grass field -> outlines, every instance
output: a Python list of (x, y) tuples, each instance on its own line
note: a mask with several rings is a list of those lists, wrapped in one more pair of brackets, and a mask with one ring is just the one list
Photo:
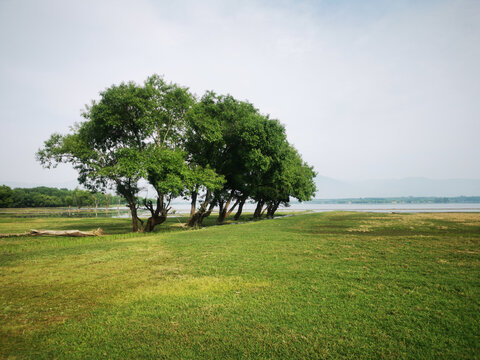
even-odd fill
[(317, 358), (432, 358), (471, 359), (480, 357), (480, 214), (386, 214), (337, 212), (301, 215), (235, 225), (210, 227), (194, 231), (175, 226), (180, 220), (171, 219), (153, 234), (129, 234), (129, 219), (89, 218), (22, 218), (0, 217), (0, 233), (21, 232), (34, 228), (91, 230), (101, 225), (107, 235), (93, 238), (25, 237), (0, 239), (0, 359), (132, 359), (136, 358), (195, 359), (266, 358), (304, 359)]

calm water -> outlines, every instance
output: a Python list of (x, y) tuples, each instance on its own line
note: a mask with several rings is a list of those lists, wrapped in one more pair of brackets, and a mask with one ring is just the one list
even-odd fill
[(457, 203), (447, 204), (369, 204), (316, 204), (304, 203), (302, 204), (294, 204), (289, 208), (282, 208), (285, 210), (308, 210), (317, 212), (334, 211), (349, 211), (372, 212), (409, 212), (413, 213), (420, 212), (480, 212), (480, 203), (472, 204), (461, 204)]
[[(454, 203), (448, 204), (315, 204), (306, 202), (308, 203), (295, 203), (288, 207), (280, 207), (278, 211), (310, 211), (317, 212), (340, 211), (378, 212), (402, 212), (406, 213), (429, 212), (480, 212), (480, 203), (470, 204), (458, 204)], [(190, 209), (189, 204), (185, 203), (177, 203), (171, 205), (177, 214), (184, 214), (189, 213)], [(255, 209), (256, 204), (245, 204), (244, 211), (251, 212)]]
[[(318, 204), (308, 203), (294, 203), (289, 207), (280, 207), (278, 212), (306, 211), (317, 212), (340, 211), (377, 212), (390, 212), (407, 213), (430, 212), (480, 212), (480, 203), (468, 204), (458, 204), (454, 203), (448, 204)], [(81, 211), (73, 210), (69, 213), (68, 209), (54, 208), (12, 209), (0, 209), (0, 216), (31, 218), (36, 217), (103, 217), (130, 218), (130, 212), (128, 208), (124, 207), (112, 208), (107, 212), (103, 209), (98, 208), (98, 215), (92, 210), (82, 209)], [(182, 216), (190, 212), (190, 205), (185, 202), (172, 203), (172, 210), (169, 216), (173, 217), (177, 215)], [(253, 212), (255, 208), (256, 204), (245, 204), (244, 208), (244, 212)], [(151, 214), (147, 211), (138, 209), (140, 217), (147, 217)]]

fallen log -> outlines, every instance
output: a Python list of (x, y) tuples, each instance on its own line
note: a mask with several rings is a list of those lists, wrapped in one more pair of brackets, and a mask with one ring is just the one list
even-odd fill
[(80, 237), (95, 236), (99, 236), (103, 235), (103, 230), (100, 228), (92, 231), (87, 232), (78, 230), (37, 230), (33, 229), (28, 232), (24, 233), (8, 234), (0, 234), (0, 237), (8, 237), (31, 236), (59, 236)]
[(26, 232), (24, 233), (18, 233), (4, 234), (0, 234), (0, 238), (12, 237), (29, 236), (30, 233)]

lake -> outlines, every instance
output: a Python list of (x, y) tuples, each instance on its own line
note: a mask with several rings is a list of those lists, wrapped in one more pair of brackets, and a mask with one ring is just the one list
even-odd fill
[[(306, 202), (304, 203), (292, 203), (290, 207), (280, 207), (278, 211), (308, 211), (317, 212), (340, 211), (376, 212), (398, 212), (407, 213), (430, 212), (480, 212), (480, 203), (455, 203), (435, 204), (431, 203), (411, 204), (326, 204), (322, 204)], [(181, 214), (189, 213), (190, 209), (190, 205), (185, 202), (172, 203), (172, 209)], [(255, 208), (256, 204), (245, 204), (244, 209), (245, 212), (252, 212)]]

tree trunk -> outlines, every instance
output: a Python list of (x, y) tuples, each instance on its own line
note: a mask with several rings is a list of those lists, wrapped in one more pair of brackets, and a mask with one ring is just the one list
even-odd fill
[(190, 227), (197, 227), (200, 225), (201, 219), (202, 214), (201, 214), (200, 211), (196, 212), (190, 217), (190, 218), (187, 224)]
[(153, 231), (155, 226), (158, 225), (159, 225), (166, 221), (167, 217), (167, 214), (163, 213), (162, 214), (148, 218), (148, 219), (145, 225), (144, 232), (149, 232)]
[(266, 210), (267, 210), (268, 206), (265, 206), (261, 212), (260, 217), (262, 217)]
[(224, 221), (226, 217), (226, 212), (223, 208), (221, 212), (219, 212), (219, 215), (217, 219), (217, 224), (222, 224)]
[(280, 201), (277, 201), (273, 209), (272, 213), (272, 217), (274, 217), (275, 213), (277, 210), (280, 204)]
[(270, 214), (273, 208), (273, 203), (271, 202), (267, 204), (266, 209), (267, 212), (266, 217), (269, 218), (270, 216)]
[(267, 212), (267, 217), (269, 218), (273, 218), (276, 211), (277, 210), (280, 203), (280, 201), (273, 201), (268, 205)]
[(234, 220), (237, 221), (240, 217), (242, 213), (244, 204), (245, 204), (246, 200), (246, 198), (242, 198), (239, 204), (239, 206), (237, 212), (234, 217)]
[(207, 212), (207, 207), (212, 199), (211, 198), (211, 191), (207, 190), (204, 201), (200, 207), (200, 209), (193, 214), (190, 218), (187, 224), (188, 226), (193, 227), (197, 227), (201, 226), (202, 223), (204, 218), (209, 215), (213, 207), (210, 207)]
[(190, 216), (189, 220), (194, 216), (196, 208), (196, 203), (198, 194), (196, 191), (192, 193), (191, 205)]
[(226, 203), (220, 207), (219, 215), (217, 219), (217, 224), (219, 224), (223, 223), (225, 219), (229, 216), (234, 209), (238, 203), (238, 199), (232, 207), (233, 208), (229, 209), (228, 208), (233, 198), (233, 194), (234, 192), (232, 191)]
[[(127, 199), (128, 203), (128, 207), (130, 208), (132, 220), (132, 231), (135, 232), (143, 232), (143, 221), (138, 217), (137, 206), (136, 202), (134, 198), (130, 198), (132, 199)], [(139, 221), (141, 225), (139, 228)]]
[(236, 208), (240, 201), (240, 199), (237, 199), (232, 207), (227, 211), (226, 216), (227, 217), (229, 217), (235, 208)]
[(161, 224), (166, 221), (168, 215), (170, 200), (166, 204), (164, 194), (157, 190), (157, 199), (155, 208), (154, 209), (152, 201), (147, 201), (145, 198), (144, 203), (145, 207), (151, 212), (151, 217), (148, 219), (144, 229), (145, 232), (150, 232), (154, 230), (155, 226)]
[(190, 219), (187, 225), (191, 227), (197, 227), (201, 226), (204, 219), (210, 215), (211, 211), (210, 208), (207, 212), (204, 208), (200, 208)]
[(139, 230), (138, 224), (137, 209), (136, 204), (129, 204), (130, 212), (131, 210), (132, 224), (132, 231), (134, 232), (138, 232)]
[(203, 214), (201, 221), (202, 222), (204, 218), (205, 218), (211, 215), (212, 212), (215, 206), (215, 202), (211, 202), (209, 207), (207, 211)]
[(254, 213), (254, 219), (257, 219), (261, 217), (262, 213), (263, 205), (264, 205), (264, 201), (262, 200), (258, 202)]

